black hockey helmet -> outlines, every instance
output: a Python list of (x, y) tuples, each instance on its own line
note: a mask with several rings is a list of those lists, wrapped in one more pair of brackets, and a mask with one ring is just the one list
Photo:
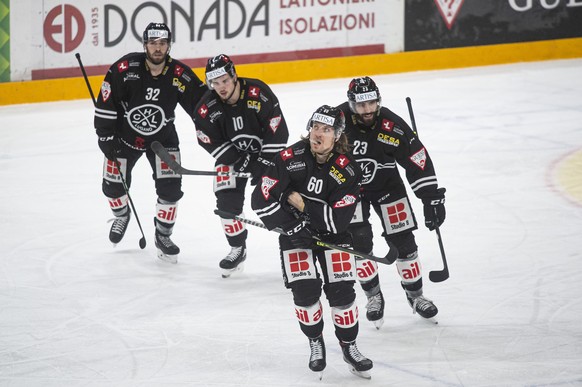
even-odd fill
[(167, 39), (169, 45), (171, 44), (172, 34), (170, 30), (166, 24), (162, 23), (157, 23), (151, 22), (146, 28), (143, 33), (142, 39), (144, 44), (150, 40)]
[(318, 122), (334, 127), (334, 135), (336, 140), (339, 139), (345, 128), (345, 117), (343, 112), (341, 109), (327, 105), (321, 105), (312, 115), (307, 125), (307, 130), (311, 131), (314, 122)]
[(212, 89), (210, 81), (223, 75), (228, 74), (233, 78), (236, 76), (236, 72), (234, 64), (228, 55), (224, 54), (220, 54), (208, 59), (205, 71), (206, 83), (210, 89)]
[(378, 102), (378, 111), (381, 106), (381, 97), (380, 92), (374, 81), (369, 77), (365, 77), (361, 77), (355, 78), (350, 82), (347, 94), (348, 99), (350, 108), (353, 113), (357, 114), (356, 107), (356, 103), (361, 102), (377, 100)]

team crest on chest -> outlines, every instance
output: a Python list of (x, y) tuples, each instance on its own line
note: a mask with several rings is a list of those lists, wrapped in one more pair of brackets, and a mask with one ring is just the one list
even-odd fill
[(126, 118), (131, 128), (138, 133), (145, 136), (150, 136), (160, 131), (166, 124), (166, 119), (164, 110), (157, 105), (149, 104), (145, 104), (140, 106), (135, 107), (126, 113)]

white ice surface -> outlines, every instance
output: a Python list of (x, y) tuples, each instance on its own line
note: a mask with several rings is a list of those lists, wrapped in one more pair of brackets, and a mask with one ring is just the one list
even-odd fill
[[(582, 60), (566, 60), (443, 71), (376, 76), (385, 104), (408, 121), (405, 97), (412, 97), (420, 137), (431, 152), (441, 185), (447, 188), (447, 219), (441, 230), (452, 276), (443, 283), (430, 283), (427, 272), (442, 268), (436, 236), (423, 227), (415, 233), (424, 270), (425, 295), (439, 306), (438, 326), (411, 314), (394, 267), (381, 266), (381, 281), (387, 302), (384, 328), (378, 331), (364, 318), (360, 322), (359, 349), (375, 362), (370, 381), (351, 376), (341, 356), (324, 299), (328, 364), (321, 382), (307, 367), (309, 348), (294, 315), (291, 294), (282, 284), (275, 234), (249, 226), (248, 257), (244, 273), (222, 280), (217, 263), (228, 251), (218, 218), (212, 213), (215, 206), (209, 177), (185, 176), (174, 240), (182, 249), (177, 266), (157, 261), (153, 244), (154, 188), (146, 158), (139, 161), (130, 191), (149, 244), (144, 251), (137, 246), (141, 236), (134, 217), (124, 240), (114, 249), (108, 241), (110, 211), (100, 188), (102, 161), (93, 128), (93, 110), (91, 100), (0, 107), (0, 386), (527, 386), (582, 386), (582, 205), (569, 197), (556, 182), (554, 168), (570, 153), (582, 150)], [(292, 142), (298, 139), (311, 112), (320, 105), (343, 102), (349, 78), (302, 83), (273, 85), (289, 122)], [(180, 109), (177, 124), (182, 143), (182, 164), (188, 168), (210, 170), (214, 160), (197, 145), (193, 125)], [(377, 231), (375, 253), (382, 256), (387, 250)], [(359, 312), (364, 315), (365, 297), (357, 285)], [(422, 220), (422, 203), (413, 198), (414, 209)], [(246, 216), (257, 220), (247, 200)]]

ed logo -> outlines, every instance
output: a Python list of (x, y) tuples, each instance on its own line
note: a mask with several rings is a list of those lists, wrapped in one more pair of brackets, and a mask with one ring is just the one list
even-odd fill
[(53, 50), (60, 53), (72, 51), (79, 46), (85, 34), (86, 26), (81, 12), (76, 7), (67, 4), (57, 6), (49, 11), (43, 23), (43, 35), (48, 46)]

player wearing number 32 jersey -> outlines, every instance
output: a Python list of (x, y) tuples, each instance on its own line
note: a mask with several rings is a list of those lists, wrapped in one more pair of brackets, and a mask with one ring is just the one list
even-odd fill
[(153, 171), (157, 197), (155, 221), (156, 228), (155, 240), (159, 259), (176, 264), (179, 249), (170, 238), (176, 219), (178, 201), (183, 195), (181, 188), (181, 176), (174, 173), (150, 149), (151, 142), (158, 141), (179, 161), (180, 157), (179, 140), (175, 125), (175, 110), (178, 104), (192, 117), (197, 103), (202, 97), (206, 89), (204, 84), (187, 65), (170, 57), (172, 33), (164, 23), (150, 23), (143, 32), (143, 52), (130, 53), (116, 61), (109, 69), (104, 79), (96, 102), (94, 120), (99, 146), (105, 157), (102, 188), (115, 217), (108, 237), (113, 244), (119, 243), (123, 237), (130, 219), (128, 199), (121, 177), (125, 179), (127, 186), (131, 185), (133, 168), (144, 153)]

